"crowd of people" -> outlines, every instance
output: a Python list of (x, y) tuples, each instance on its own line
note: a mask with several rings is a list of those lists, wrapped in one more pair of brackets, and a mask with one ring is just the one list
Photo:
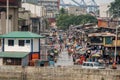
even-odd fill
[[(54, 36), (52, 41), (51, 39), (51, 45), (53, 46), (48, 52), (48, 56), (49, 64), (54, 66), (55, 62), (57, 62), (58, 57), (59, 59), (59, 54), (65, 49), (66, 49), (70, 58), (72, 57), (73, 59), (74, 64), (76, 65), (80, 65), (85, 61), (89, 61), (94, 62), (92, 61), (102, 63), (108, 65), (113, 63), (114, 61), (114, 59), (113, 58), (107, 59), (109, 58), (104, 58), (100, 48), (102, 47), (97, 48), (93, 50), (93, 48), (92, 47), (88, 47), (88, 45), (87, 41), (86, 41), (82, 39), (78, 36), (74, 35), (76, 36), (69, 34), (64, 33), (62, 35)], [(54, 45), (57, 44), (57, 46)], [(96, 47), (95, 45), (94, 47)]]

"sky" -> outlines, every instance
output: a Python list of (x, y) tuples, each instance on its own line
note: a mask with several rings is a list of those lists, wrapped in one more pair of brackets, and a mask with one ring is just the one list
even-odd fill
[[(104, 4), (107, 3), (113, 2), (115, 0), (95, 0), (98, 5)], [(72, 3), (72, 1), (70, 0), (62, 0), (66, 3)], [(90, 1), (93, 1), (91, 0), (83, 0), (87, 3), (85, 4), (90, 4)], [(75, 1), (80, 2), (82, 0), (77, 0)]]

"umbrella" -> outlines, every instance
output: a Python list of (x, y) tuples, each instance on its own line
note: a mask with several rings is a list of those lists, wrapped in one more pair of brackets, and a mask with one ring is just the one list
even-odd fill
[(86, 52), (87, 51), (83, 51), (79, 50), (80, 51), (76, 51), (76, 53), (81, 54), (85, 54)]
[(92, 57), (100, 57), (100, 54), (93, 54)]
[(82, 48), (82, 46), (76, 46), (76, 50), (78, 50)]

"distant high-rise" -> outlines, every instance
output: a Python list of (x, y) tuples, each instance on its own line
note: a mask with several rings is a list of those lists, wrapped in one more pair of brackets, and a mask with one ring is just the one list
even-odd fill
[(38, 0), (38, 4), (41, 6), (44, 6), (46, 9), (47, 14), (46, 12), (47, 15), (47, 18), (55, 18), (56, 16), (57, 13), (58, 15), (59, 7), (59, 0)]

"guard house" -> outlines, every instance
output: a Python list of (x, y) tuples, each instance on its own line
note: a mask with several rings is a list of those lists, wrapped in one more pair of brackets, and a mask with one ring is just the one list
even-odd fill
[(2, 51), (0, 53), (0, 65), (16, 65), (25, 66), (29, 65), (31, 60), (36, 59), (40, 59), (40, 38), (44, 38), (44, 37), (37, 34), (36, 34), (29, 32), (23, 32), (17, 31), (15, 32), (11, 32), (7, 34), (3, 35), (0, 36), (1, 39), (2, 37)]

